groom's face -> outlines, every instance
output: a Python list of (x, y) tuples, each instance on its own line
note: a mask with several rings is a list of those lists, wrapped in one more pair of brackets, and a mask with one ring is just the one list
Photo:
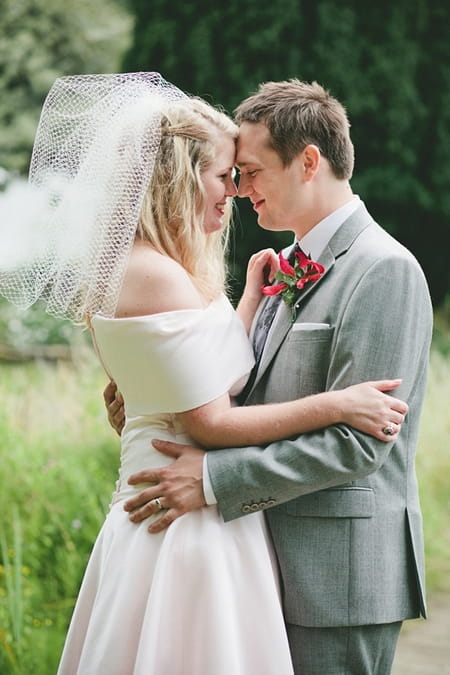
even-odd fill
[(240, 127), (237, 149), (236, 163), (240, 171), (238, 196), (250, 198), (258, 218), (258, 224), (265, 229), (274, 231), (289, 230), (296, 232), (302, 212), (302, 152), (297, 156), (289, 166), (284, 166), (277, 152), (271, 147), (269, 129), (262, 123), (243, 122)]

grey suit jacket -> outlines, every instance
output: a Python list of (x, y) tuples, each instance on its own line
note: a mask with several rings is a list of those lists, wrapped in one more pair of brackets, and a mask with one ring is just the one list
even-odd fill
[(285, 401), (367, 380), (400, 377), (404, 380), (395, 394), (407, 401), (410, 408), (397, 443), (384, 443), (342, 424), (263, 447), (249, 447), (208, 452), (208, 469), (221, 513), (226, 521), (265, 508), (280, 565), (286, 621), (307, 626), (341, 626), (392, 622), (425, 614), (422, 523), (414, 464), (420, 415), (424, 394), (432, 326), (432, 309), (427, 285), (417, 261), (407, 250), (373, 221), (363, 204), (337, 231), (319, 260), (326, 268), (320, 281), (306, 286), (300, 299), (298, 315), (293, 325), (287, 307), (277, 322), (266, 347), (247, 404)]

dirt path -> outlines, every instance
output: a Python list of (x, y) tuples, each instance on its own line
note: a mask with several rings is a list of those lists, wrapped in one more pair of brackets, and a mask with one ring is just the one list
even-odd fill
[(391, 675), (450, 675), (450, 595), (443, 594), (430, 597), (428, 601), (428, 613), (429, 617), (426, 621), (422, 620), (408, 621), (404, 624), (400, 637)]

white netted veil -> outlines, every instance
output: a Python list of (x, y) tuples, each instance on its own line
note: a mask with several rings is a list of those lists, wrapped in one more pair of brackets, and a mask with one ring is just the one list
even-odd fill
[(67, 76), (56, 80), (44, 103), (34, 145), (25, 200), (17, 204), (13, 215), (0, 214), (0, 293), (19, 307), (26, 308), (42, 298), (49, 314), (81, 322), (87, 314), (99, 313), (107, 317), (113, 317), (134, 238), (144, 195), (150, 182), (161, 135), (161, 117), (168, 105), (187, 96), (156, 73), (126, 73)]

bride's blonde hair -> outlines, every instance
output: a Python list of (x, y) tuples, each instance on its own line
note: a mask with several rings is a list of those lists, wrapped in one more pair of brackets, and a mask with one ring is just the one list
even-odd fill
[(204, 220), (206, 208), (206, 197), (201, 175), (214, 160), (222, 135), (237, 140), (238, 128), (228, 116), (200, 99), (191, 98), (175, 103), (164, 113), (161, 124), (162, 137), (150, 185), (144, 198), (137, 230), (137, 236), (149, 242), (161, 253), (169, 256), (183, 266), (206, 299), (212, 300), (225, 288), (226, 276), (225, 254), (228, 242), (229, 223), (231, 218), (232, 200), (228, 198), (222, 231), (206, 234), (204, 230)]

